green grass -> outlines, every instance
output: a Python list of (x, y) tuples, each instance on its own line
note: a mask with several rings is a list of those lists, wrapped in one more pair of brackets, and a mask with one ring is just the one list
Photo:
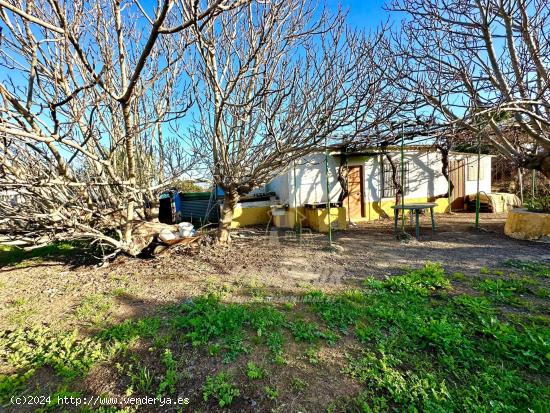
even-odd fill
[(20, 268), (39, 264), (49, 259), (53, 259), (63, 257), (73, 253), (75, 248), (77, 248), (76, 244), (67, 242), (56, 242), (54, 243), (27, 251), (15, 246), (0, 245), (0, 266), (14, 265), (18, 268)]
[(107, 316), (113, 305), (113, 302), (111, 297), (100, 294), (92, 294), (85, 297), (75, 311), (75, 315), (78, 320), (88, 324), (97, 326), (107, 322)]
[(523, 260), (512, 259), (506, 261), (505, 265), (512, 268), (518, 269), (527, 274), (533, 276), (539, 277), (550, 278), (550, 263), (546, 262), (529, 261)]
[[(448, 298), (439, 292), (452, 287), (445, 280), (443, 271), (438, 265), (428, 264), (424, 269), (411, 271), (401, 276), (382, 281), (371, 279), (366, 282), (368, 290), (361, 293), (332, 296), (317, 292), (311, 294), (311, 306), (329, 325), (341, 331), (354, 332), (355, 337), (364, 344), (364, 355), (352, 357), (344, 372), (364, 384), (366, 388), (357, 403), (364, 409), (388, 409), (411, 406), (421, 410), (455, 410), (473, 410), (475, 405), (480, 411), (513, 410), (515, 406), (531, 406), (536, 411), (550, 401), (547, 387), (543, 383), (532, 380), (531, 375), (549, 374), (550, 344), (550, 329), (539, 326), (528, 326), (499, 319), (494, 315), (499, 311), (488, 299), (461, 294)], [(497, 284), (487, 289), (498, 296), (512, 294), (518, 289), (518, 284)]]
[[(290, 394), (308, 399), (315, 398), (315, 380), (354, 381), (361, 389), (354, 397), (336, 398), (326, 409), (330, 411), (526, 411), (543, 412), (550, 403), (550, 319), (546, 314), (505, 313), (502, 305), (520, 294), (530, 294), (542, 286), (524, 277), (531, 276), (532, 267), (518, 268), (522, 277), (479, 280), (473, 276), (469, 281), (477, 290), (474, 295), (454, 291), (451, 278), (438, 263), (427, 263), (424, 267), (410, 270), (383, 280), (370, 278), (359, 288), (335, 294), (309, 290), (298, 305), (288, 306), (257, 302), (245, 303), (225, 303), (218, 294), (205, 296), (161, 309), (158, 314), (105, 327), (92, 337), (83, 340), (76, 332), (60, 334), (45, 328), (5, 332), (0, 335), (0, 369), (11, 372), (0, 377), (0, 406), (12, 395), (33, 392), (27, 385), (39, 369), (46, 367), (63, 382), (57, 391), (73, 392), (93, 367), (102, 363), (117, 367), (120, 383), (124, 383), (127, 395), (174, 396), (185, 392), (189, 384), (186, 370), (188, 353), (198, 357), (197, 370), (206, 365), (198, 386), (200, 405), (191, 409), (208, 410), (238, 406), (236, 400), (259, 400), (261, 409), (284, 408)], [(83, 320), (103, 319), (110, 306), (100, 304), (113, 299), (109, 296), (87, 297), (79, 308)], [(326, 373), (328, 351), (340, 353), (343, 362), (339, 372)], [(296, 363), (307, 366), (307, 382), (296, 376)], [(277, 373), (285, 369), (288, 380), (281, 382)], [(250, 359), (266, 361), (257, 364)]]
[(50, 329), (43, 327), (30, 329), (10, 331), (0, 334), (0, 359), (4, 365), (16, 367), (17, 373), (0, 375), (0, 404), (6, 402), (13, 395), (24, 389), (25, 383), (35, 374), (36, 370), (42, 367), (50, 367), (58, 377), (66, 379), (73, 379), (84, 376), (96, 362), (107, 359), (111, 351), (96, 339), (91, 338), (81, 339), (76, 331), (68, 333), (53, 333)]

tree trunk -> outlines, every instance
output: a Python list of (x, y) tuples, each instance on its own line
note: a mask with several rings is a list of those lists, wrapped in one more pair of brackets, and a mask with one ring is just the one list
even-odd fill
[(534, 155), (529, 158), (525, 161), (523, 166), (528, 169), (534, 169), (540, 171), (546, 178), (550, 179), (550, 151), (544, 151), (544, 152)]
[(225, 190), (224, 200), (222, 210), (221, 218), (219, 223), (218, 232), (218, 243), (223, 244), (227, 244), (231, 241), (230, 230), (234, 209), (239, 199), (239, 194), (234, 188), (229, 190)]

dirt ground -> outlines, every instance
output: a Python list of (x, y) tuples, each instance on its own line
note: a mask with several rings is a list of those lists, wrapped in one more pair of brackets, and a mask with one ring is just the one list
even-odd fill
[[(437, 215), (438, 230), (432, 234), (427, 216), (422, 219), (421, 240), (398, 241), (392, 235), (392, 222), (388, 220), (364, 223), (334, 234), (334, 241), (341, 248), (335, 252), (328, 249), (326, 236), (321, 234), (305, 235), (300, 243), (293, 235), (266, 236), (264, 228), (244, 229), (236, 232), (232, 245), (228, 247), (204, 247), (198, 251), (168, 253), (152, 259), (134, 259), (120, 257), (105, 268), (54, 261), (0, 269), (0, 331), (23, 325), (45, 324), (55, 329), (78, 328), (82, 331), (92, 330), (99, 324), (114, 322), (144, 315), (167, 303), (176, 302), (209, 292), (223, 293), (231, 300), (248, 300), (256, 295), (269, 300), (284, 300), (307, 288), (330, 290), (353, 286), (368, 276), (391, 276), (405, 267), (417, 267), (428, 261), (440, 262), (449, 273), (460, 271), (467, 275), (479, 274), (479, 267), (500, 267), (508, 259), (550, 261), (550, 244), (513, 240), (503, 234), (505, 215), (484, 214), (481, 218), (482, 231), (473, 230), (474, 214)], [(86, 298), (106, 297), (105, 311), (98, 311), (99, 320), (93, 317), (94, 309), (86, 309)]]

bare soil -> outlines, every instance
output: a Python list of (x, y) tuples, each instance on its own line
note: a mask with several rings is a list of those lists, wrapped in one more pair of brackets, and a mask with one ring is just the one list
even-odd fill
[[(326, 235), (320, 234), (304, 235), (301, 240), (282, 234), (277, 238), (265, 234), (265, 228), (244, 229), (235, 232), (232, 244), (228, 247), (212, 246), (189, 252), (169, 252), (153, 259), (136, 259), (120, 257), (104, 269), (89, 265), (75, 266), (64, 262), (54, 261), (0, 269), (0, 330), (11, 329), (22, 325), (45, 324), (55, 329), (78, 328), (83, 331), (94, 329), (94, 325), (103, 322), (115, 322), (153, 312), (160, 306), (211, 292), (221, 292), (234, 301), (248, 300), (255, 296), (282, 301), (313, 287), (322, 290), (335, 290), (357, 285), (367, 276), (383, 277), (398, 273), (404, 268), (420, 266), (427, 261), (440, 262), (449, 273), (461, 272), (468, 276), (478, 275), (481, 267), (501, 267), (507, 259), (550, 261), (550, 244), (509, 239), (502, 233), (506, 215), (482, 214), (480, 231), (473, 229), (474, 215), (465, 213), (437, 216), (438, 231), (432, 233), (428, 218), (423, 216), (420, 241), (413, 239), (398, 241), (393, 235), (393, 226), (390, 220), (362, 223), (347, 230), (334, 233), (334, 243), (341, 247), (337, 250), (329, 249)], [(107, 313), (99, 315), (103, 320), (86, 320), (81, 308), (83, 301), (91, 295), (102, 295), (108, 298), (110, 304)], [(408, 227), (407, 231), (412, 234), (415, 229)]]
[[(0, 269), (0, 331), (25, 326), (44, 324), (55, 330), (79, 329), (82, 335), (92, 333), (108, 325), (154, 313), (161, 307), (208, 293), (219, 293), (228, 301), (240, 302), (261, 299), (283, 304), (296, 299), (311, 288), (332, 291), (358, 286), (367, 276), (384, 277), (401, 273), (404, 268), (421, 266), (427, 261), (440, 262), (449, 274), (460, 272), (462, 277), (480, 277), (480, 268), (511, 270), (503, 264), (510, 259), (550, 262), (550, 245), (511, 239), (503, 235), (504, 215), (482, 214), (482, 230), (473, 229), (474, 214), (437, 215), (438, 230), (432, 234), (429, 218), (423, 217), (420, 241), (411, 238), (400, 242), (393, 236), (393, 222), (389, 220), (363, 223), (333, 234), (337, 248), (329, 248), (326, 234), (305, 234), (299, 239), (283, 231), (277, 237), (265, 233), (265, 228), (251, 228), (235, 231), (233, 243), (228, 247), (210, 246), (183, 252), (175, 249), (152, 259), (118, 258), (107, 267), (77, 264), (84, 261), (78, 257), (67, 257), (54, 261), (36, 263), (30, 262)], [(297, 379), (308, 383), (307, 388), (288, 391), (276, 402), (278, 411), (319, 411), (331, 403), (336, 407), (361, 391), (357, 382), (339, 374), (346, 362), (346, 354), (356, 352), (353, 341), (344, 338), (337, 347), (323, 347), (319, 349), (320, 366), (305, 360), (302, 348), (289, 339), (288, 364), (281, 368), (274, 368), (267, 380), (280, 388), (291, 389)], [(261, 365), (267, 356), (262, 348), (230, 365), (223, 365), (219, 358), (209, 357), (184, 342), (177, 352), (186, 360), (181, 397), (191, 397), (191, 406), (203, 406), (208, 411), (222, 411), (214, 402), (203, 405), (202, 386), (207, 376), (224, 369), (243, 377), (248, 359)], [(79, 386), (84, 394), (123, 394), (128, 385), (116, 371), (116, 363), (95, 366)], [(228, 410), (259, 412), (276, 405), (264, 395), (256, 398), (240, 397)], [(265, 382), (245, 380), (238, 383), (243, 395), (263, 395)], [(36, 376), (36, 387), (46, 391), (45, 382), (55, 383), (56, 377), (47, 370)], [(134, 350), (156, 370), (163, 370), (145, 348)], [(456, 292), (471, 288), (468, 283), (456, 282)], [(548, 299), (537, 306), (550, 314)], [(292, 311), (302, 317), (299, 302)], [(90, 303), (103, 302), (99, 309), (86, 305)], [(157, 406), (139, 411), (160, 411)]]

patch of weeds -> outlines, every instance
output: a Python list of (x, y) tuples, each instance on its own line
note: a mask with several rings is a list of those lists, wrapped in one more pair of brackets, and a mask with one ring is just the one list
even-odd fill
[(481, 325), (477, 331), (493, 339), (481, 341), (480, 346), (485, 352), (513, 361), (524, 368), (536, 371), (544, 370), (550, 371), (548, 363), (548, 356), (550, 353), (550, 329), (538, 326), (524, 326), (520, 330), (508, 322), (500, 321), (495, 317), (491, 317), (482, 320)]
[(536, 287), (533, 292), (535, 296), (545, 299), (550, 297), (550, 289), (543, 287)]
[(312, 347), (311, 347), (307, 349), (305, 353), (305, 356), (309, 363), (315, 365), (319, 364), (319, 360), (318, 351), (316, 348)]
[(278, 364), (284, 364), (284, 360), (283, 356), (284, 352), (283, 347), (284, 349), (284, 337), (280, 332), (276, 331), (268, 334), (266, 340), (266, 344), (274, 360)]
[(432, 374), (428, 372), (414, 372), (400, 369), (401, 361), (392, 356), (383, 353), (378, 357), (372, 353), (365, 353), (362, 357), (350, 360), (349, 365), (342, 371), (366, 385), (366, 393), (363, 401), (368, 407), (373, 407), (369, 399), (377, 400), (377, 404), (382, 401), (378, 399), (382, 393), (385, 401), (400, 406), (414, 407), (423, 410), (431, 410), (438, 405), (445, 410), (444, 406), (450, 407), (450, 396), (445, 380), (440, 381)]
[(151, 394), (153, 390), (154, 375), (147, 366), (143, 365), (136, 361), (136, 364), (132, 364), (128, 366), (128, 372), (127, 374), (130, 380), (130, 387), (127, 391), (127, 395), (132, 395), (136, 391), (140, 394)]
[(129, 295), (127, 290), (125, 288), (121, 287), (117, 287), (111, 291), (111, 295), (114, 297), (125, 297)]
[(252, 279), (244, 284), (245, 293), (250, 296), (257, 301), (263, 301), (264, 298), (268, 296), (268, 291), (265, 285), (256, 279)]
[(291, 386), (294, 391), (296, 392), (300, 392), (304, 390), (308, 385), (307, 382), (299, 378), (295, 377), (296, 378), (292, 378), (291, 382)]
[(109, 341), (117, 343), (120, 346), (131, 342), (139, 337), (146, 338), (154, 338), (157, 336), (162, 324), (161, 318), (157, 317), (144, 317), (144, 318), (134, 321), (129, 320), (105, 329), (98, 333), (97, 337), (105, 341)]
[(487, 299), (483, 297), (478, 297), (466, 295), (458, 295), (453, 298), (454, 304), (459, 308), (467, 311), (468, 315), (479, 319), (480, 318), (486, 316), (495, 314), (495, 310)]
[(167, 347), (174, 339), (174, 335), (170, 332), (163, 333), (165, 332), (161, 333), (160, 333), (154, 337), (152, 343), (152, 347), (156, 349), (162, 349)]
[(13, 312), (9, 315), (8, 319), (11, 324), (22, 325), (26, 324), (29, 318), (34, 315), (37, 314), (37, 310), (29, 303), (28, 299), (21, 297), (13, 300), (10, 304), (13, 310)]
[(0, 356), (10, 364), (19, 368), (24, 367), (36, 368), (46, 365), (51, 367), (59, 374), (64, 377), (74, 377), (82, 375), (97, 361), (105, 359), (109, 356), (109, 352), (98, 342), (92, 338), (79, 339), (77, 331), (66, 333), (52, 332), (46, 328), (39, 327), (31, 329), (6, 332), (0, 335)]
[(214, 376), (207, 377), (205, 384), (203, 387), (203, 398), (206, 402), (211, 398), (217, 400), (220, 407), (228, 406), (233, 402), (234, 398), (240, 396), (240, 391), (232, 382), (228, 374), (224, 372), (221, 372)]
[(546, 315), (538, 314), (540, 315), (524, 314), (512, 314), (508, 317), (517, 324), (544, 327), (550, 327), (550, 317)]
[(56, 242), (54, 243), (27, 251), (18, 247), (12, 246), (0, 245), (0, 266), (14, 265), (18, 268), (23, 268), (31, 265), (38, 264), (48, 259), (62, 257), (72, 252), (77, 247), (75, 243), (63, 242)]
[(0, 405), (7, 403), (11, 397), (16, 395), (21, 392), (25, 388), (25, 384), (30, 377), (34, 374), (35, 370), (32, 368), (23, 373), (19, 373), (8, 375), (0, 374)]
[(109, 297), (102, 294), (92, 294), (85, 297), (75, 311), (75, 315), (77, 319), (85, 323), (93, 325), (100, 325), (106, 321), (107, 315), (113, 304), (112, 299)]
[(261, 379), (265, 376), (265, 372), (264, 369), (258, 366), (253, 362), (249, 361), (247, 364), (246, 374), (249, 379), (254, 380)]
[(532, 261), (513, 259), (505, 261), (505, 265), (509, 267), (519, 269), (528, 275), (542, 277), (546, 278), (550, 278), (550, 263), (546, 262)]
[(279, 392), (275, 389), (269, 386), (265, 386), (264, 389), (265, 394), (268, 399), (273, 400), (277, 399), (279, 396)]
[(299, 342), (303, 342), (312, 343), (318, 342), (320, 338), (324, 338), (324, 335), (317, 324), (300, 320), (298, 321), (289, 323), (289, 327), (292, 333), (295, 340)]
[(314, 291), (305, 295), (305, 302), (309, 304), (324, 320), (328, 324), (330, 328), (336, 329), (347, 335), (349, 326), (354, 325), (356, 321), (361, 315), (364, 308), (366, 294), (360, 291), (353, 290), (344, 293), (335, 297), (328, 296), (322, 292)]
[(212, 276), (208, 276), (206, 280), (206, 294), (214, 296), (219, 298), (223, 298), (235, 290), (230, 284), (221, 282), (218, 278)]
[(468, 280), (468, 277), (462, 272), (454, 272), (450, 277), (451, 279), (464, 282)]
[(530, 283), (520, 280), (511, 279), (511, 280), (486, 278), (477, 284), (476, 288), (486, 293), (493, 300), (519, 307), (523, 307), (527, 303), (514, 296), (517, 294), (523, 294), (529, 292), (527, 285)]
[(430, 318), (420, 325), (417, 332), (419, 336), (425, 338), (430, 345), (433, 345), (447, 352), (460, 348), (464, 345), (467, 340), (463, 333), (463, 329), (461, 325), (450, 320), (443, 316), (444, 317)]
[(449, 289), (451, 286), (449, 281), (445, 276), (445, 272), (439, 263), (426, 263), (424, 267), (419, 269), (411, 270), (403, 275), (390, 277), (387, 281), (383, 282), (383, 287), (392, 291), (406, 291), (422, 295), (427, 295), (432, 291), (439, 289)]
[(265, 336), (268, 332), (275, 330), (284, 324), (285, 320), (283, 313), (271, 307), (263, 306), (265, 307), (259, 307), (250, 313), (250, 322), (251, 326), (255, 331), (257, 336), (261, 337)]
[(327, 413), (333, 413), (341, 411), (352, 412), (384, 412), (391, 411), (387, 398), (382, 395), (373, 395), (372, 391), (366, 390), (368, 391), (362, 391), (357, 395), (350, 399), (338, 400), (331, 403), (327, 409)]
[(224, 363), (228, 363), (233, 361), (237, 359), (240, 355), (244, 354), (248, 354), (250, 352), (250, 348), (244, 344), (244, 336), (243, 332), (236, 332), (223, 339), (223, 350), (224, 348), (223, 361)]
[(45, 366), (51, 367), (58, 376), (68, 379), (72, 379), (84, 376), (94, 363), (107, 359), (111, 356), (111, 352), (95, 339), (91, 338), (80, 339), (76, 331), (69, 333), (55, 333), (44, 327), (39, 327), (31, 329), (7, 331), (0, 334), (0, 360), (19, 371), (14, 375), (2, 376), (0, 387), (4, 396), (19, 387), (39, 368)]
[(63, 385), (49, 396), (51, 401), (44, 407), (36, 409), (34, 413), (41, 413), (55, 410), (55, 408), (62, 411), (63, 403), (60, 403), (60, 400), (66, 398), (82, 398), (82, 394), (78, 392), (69, 390), (67, 385)]
[(184, 304), (177, 309), (177, 315), (172, 316), (172, 324), (174, 328), (183, 330), (185, 338), (195, 346), (201, 346), (208, 347), (215, 343), (220, 345), (220, 349), (224, 350), (223, 355), (225, 363), (234, 360), (239, 356), (251, 351), (244, 343), (246, 336), (247, 330), (255, 331), (258, 342), (265, 340), (270, 350), (274, 346), (272, 334), (276, 334), (279, 330), (283, 328), (285, 323), (283, 314), (271, 306), (261, 305), (223, 304), (215, 297), (211, 295), (197, 299), (192, 303)]
[(177, 371), (177, 364), (173, 357), (171, 350), (165, 349), (161, 358), (161, 362), (165, 368), (165, 372), (161, 379), (158, 389), (157, 394), (157, 398), (167, 394), (170, 395), (174, 394), (176, 391), (176, 387), (180, 377)]

